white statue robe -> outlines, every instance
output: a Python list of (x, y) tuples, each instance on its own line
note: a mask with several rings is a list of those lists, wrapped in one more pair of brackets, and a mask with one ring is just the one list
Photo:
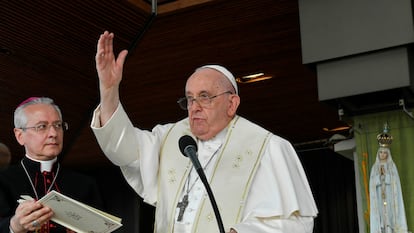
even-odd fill
[[(393, 161), (389, 148), (380, 148), (377, 153), (376, 161), (372, 167), (370, 177), (369, 187), (370, 195), (370, 233), (407, 233), (407, 227), (405, 211), (402, 193), (398, 171)], [(387, 151), (388, 155), (386, 162), (380, 162), (379, 156), (379, 150), (384, 150)], [(384, 172), (383, 178), (381, 178), (381, 166), (383, 166)]]
[[(307, 180), (301, 164), (291, 144), (278, 136), (271, 134), (261, 155), (261, 159), (253, 175), (246, 198), (240, 205), (241, 215), (236, 222), (228, 222), (226, 215), (228, 211), (224, 210), (226, 206), (220, 206), (226, 231), (234, 227), (239, 233), (284, 232), (294, 233), (299, 232), (313, 232), (313, 219), (317, 214), (317, 209)], [(160, 191), (163, 187), (158, 174), (175, 174), (175, 169), (164, 171), (168, 168), (163, 168), (160, 161), (162, 149), (174, 124), (158, 125), (148, 132), (134, 127), (120, 104), (108, 123), (101, 127), (99, 121), (99, 107), (95, 110), (91, 127), (105, 155), (115, 164), (121, 167), (124, 177), (134, 190), (148, 203), (157, 207), (155, 231), (161, 233), (161, 229), (169, 229), (165, 232), (173, 232), (176, 215), (169, 216), (170, 210), (166, 208), (163, 202), (172, 201), (169, 196), (178, 197), (173, 200), (172, 205), (176, 206), (182, 191), (182, 185), (173, 193)], [(182, 182), (188, 175), (188, 168), (175, 178)], [(197, 226), (191, 226), (191, 232), (210, 232), (198, 230)], [(231, 201), (232, 193), (230, 189), (226, 198)], [(186, 159), (181, 155), (175, 158), (181, 160)], [(230, 169), (226, 178), (232, 175)], [(203, 223), (210, 220), (199, 220)], [(217, 199), (223, 199), (218, 194)], [(226, 186), (219, 188), (225, 190)], [(177, 145), (178, 149), (178, 138), (176, 138)], [(224, 192), (218, 190), (212, 192)]]

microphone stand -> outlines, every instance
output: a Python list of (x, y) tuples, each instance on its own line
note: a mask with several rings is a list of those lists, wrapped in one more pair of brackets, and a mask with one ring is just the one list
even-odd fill
[(218, 207), (216, 203), (215, 199), (204, 172), (202, 167), (197, 157), (197, 145), (194, 139), (188, 135), (183, 135), (179, 140), (179, 146), (180, 150), (184, 156), (189, 157), (192, 163), (194, 168), (197, 172), (207, 192), (214, 211), (217, 221), (220, 232), (221, 233), (225, 233), (225, 232), (222, 220), (219, 211)]
[(213, 208), (217, 221), (220, 232), (221, 233), (225, 233), (225, 232), (221, 216), (220, 215), (218, 207), (213, 194), (210, 186), (208, 182), (204, 172), (202, 168), (200, 167), (201, 168), (197, 168), (196, 170), (200, 178), (200, 179), (204, 185), (208, 194), (209, 198)]

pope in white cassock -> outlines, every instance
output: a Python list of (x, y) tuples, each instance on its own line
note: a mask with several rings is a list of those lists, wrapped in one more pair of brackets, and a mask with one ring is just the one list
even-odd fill
[(189, 159), (182, 155), (178, 146), (179, 139), (184, 135), (189, 135), (197, 142), (198, 157), (214, 194), (226, 232), (253, 233), (267, 232), (278, 233), (312, 233), (314, 220), (317, 215), (317, 209), (305, 173), (294, 149), (289, 142), (236, 114), (240, 101), (237, 84), (232, 74), (224, 67), (217, 65), (207, 65), (199, 68), (188, 78), (185, 89), (185, 97), (178, 101), (179, 105), (188, 111), (188, 117), (178, 122), (156, 126), (150, 131), (134, 128), (120, 102), (119, 87), (122, 77), (122, 71), (127, 51), (122, 51), (116, 59), (113, 53), (113, 33), (104, 32), (100, 37), (97, 47), (96, 64), (100, 86), (100, 103), (94, 113), (91, 126), (100, 146), (105, 154), (112, 162), (120, 167), (126, 180), (137, 193), (148, 203), (156, 206), (154, 231), (160, 233), (219, 232), (215, 215), (204, 187)]
[(396, 166), (392, 159), (391, 152), (389, 148), (393, 138), (387, 134), (388, 130), (386, 125), (383, 133), (378, 135), (377, 138), (380, 146), (377, 153), (376, 160), (371, 170), (369, 186), (370, 196), (370, 233), (407, 233), (407, 227), (404, 204), (398, 171)]

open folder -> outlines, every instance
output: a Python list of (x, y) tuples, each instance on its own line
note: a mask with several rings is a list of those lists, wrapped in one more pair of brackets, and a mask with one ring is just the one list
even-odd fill
[[(79, 233), (110, 233), (122, 226), (121, 219), (97, 209), (75, 200), (53, 190), (38, 201), (44, 205), (49, 207), (53, 210), (54, 214), (51, 220), (67, 228)], [(22, 199), (27, 200), (32, 200), (33, 197), (21, 195)]]

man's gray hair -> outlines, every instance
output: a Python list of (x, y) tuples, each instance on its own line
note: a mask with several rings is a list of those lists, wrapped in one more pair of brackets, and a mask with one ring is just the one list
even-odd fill
[(54, 107), (58, 113), (61, 120), (62, 120), (62, 116), (60, 108), (54, 103), (53, 99), (46, 97), (30, 97), (18, 105), (18, 106), (14, 112), (14, 127), (17, 128), (21, 128), (26, 127), (27, 121), (27, 117), (24, 111), (24, 109), (28, 106), (36, 104), (48, 104)]

